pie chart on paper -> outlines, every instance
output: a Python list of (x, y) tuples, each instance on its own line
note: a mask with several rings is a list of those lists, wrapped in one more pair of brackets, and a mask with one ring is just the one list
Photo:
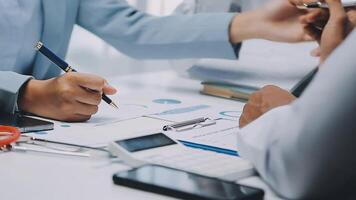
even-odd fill
[(161, 104), (181, 104), (182, 102), (178, 100), (174, 99), (157, 99), (153, 100), (154, 103)]
[(219, 113), (221, 115), (227, 117), (235, 118), (239, 118), (240, 117), (242, 112), (240, 111), (223, 111)]

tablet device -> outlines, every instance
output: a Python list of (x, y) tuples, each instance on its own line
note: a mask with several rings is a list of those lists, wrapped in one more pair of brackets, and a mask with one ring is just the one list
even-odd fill
[(34, 132), (40, 131), (53, 130), (54, 126), (55, 125), (51, 122), (43, 120), (41, 120), (30, 117), (17, 114), (6, 114), (0, 113), (0, 125), (13, 126), (18, 128), (21, 132), (21, 133)]

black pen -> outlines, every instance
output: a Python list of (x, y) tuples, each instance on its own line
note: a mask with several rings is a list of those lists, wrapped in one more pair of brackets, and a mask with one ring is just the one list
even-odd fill
[[(78, 72), (74, 69), (67, 63), (56, 55), (50, 50), (46, 47), (44, 45), (42, 42), (38, 42), (35, 47), (36, 50), (38, 51), (59, 67), (66, 72)], [(118, 108), (118, 106), (108, 97), (104, 94), (102, 94), (102, 99), (107, 103), (112, 106), (116, 108)]]
[(299, 97), (302, 95), (302, 94), (312, 81), (318, 72), (319, 68), (320, 67), (315, 67), (313, 70), (306, 75), (292, 88), (291, 92), (294, 96)]

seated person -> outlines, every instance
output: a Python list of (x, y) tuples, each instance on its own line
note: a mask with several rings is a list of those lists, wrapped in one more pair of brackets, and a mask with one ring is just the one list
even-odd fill
[(325, 26), (321, 31), (312, 27), (309, 23), (319, 23), (329, 15), (322, 10), (317, 11), (312, 14), (301, 17), (301, 22), (306, 23), (306, 31), (314, 37), (320, 40), (320, 48), (318, 52), (321, 61), (320, 70), (315, 78), (302, 96), (297, 99), (288, 92), (274, 86), (268, 86), (254, 94), (244, 108), (240, 121), (241, 130), (238, 134), (238, 143), (241, 156), (252, 161), (262, 178), (280, 195), (289, 199), (355, 199), (356, 171), (355, 147), (356, 141), (356, 100), (356, 65), (354, 49), (356, 52), (356, 31), (350, 32), (356, 26), (356, 12), (353, 8), (346, 12), (339, 0), (326, 0), (330, 10), (330, 16)]
[(74, 23), (79, 25), (103, 39), (116, 48), (131, 57), (156, 59), (161, 58), (167, 59), (174, 58), (219, 58), (236, 59), (234, 46), (246, 39), (257, 38), (288, 42), (298, 42), (310, 39), (304, 32), (302, 27), (298, 22), (298, 18), (306, 12), (297, 9), (287, 1), (279, 0), (267, 7), (237, 15), (233, 13), (224, 13), (188, 15), (176, 15), (164, 17), (155, 17), (142, 12), (132, 7), (124, 0), (87, 0), (83, 1), (75, 0), (52, 1), (38, 0), (19, 0), (8, 4), (6, 0), (0, 4), (0, 25), (1, 29), (0, 44), (3, 49), (0, 53), (0, 112), (13, 113), (19, 111), (30, 113), (40, 116), (65, 121), (85, 121), (97, 112), (102, 93), (110, 95), (115, 93), (116, 89), (108, 85), (105, 79), (94, 75), (79, 73), (68, 73), (61, 75), (61, 71), (43, 56), (39, 55), (33, 50), (33, 46), (40, 40), (60, 57), (65, 57)]

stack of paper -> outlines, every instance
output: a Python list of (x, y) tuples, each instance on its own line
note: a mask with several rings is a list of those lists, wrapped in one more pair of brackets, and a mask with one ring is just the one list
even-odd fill
[(219, 60), (203, 60), (189, 69), (188, 72), (191, 78), (199, 80), (206, 82), (215, 83), (224, 83), (249, 86), (260, 88), (266, 85), (276, 85), (286, 89), (291, 89), (304, 75), (308, 73), (308, 70), (301, 70), (294, 68), (282, 68), (276, 64), (277, 65), (272, 66), (269, 68), (262, 66), (266, 66), (265, 62), (255, 60), (253, 64), (243, 63), (235, 61)]
[(273, 42), (254, 40), (244, 43), (241, 50), (239, 60), (203, 59), (193, 65), (187, 72), (190, 77), (204, 82), (223, 83), (242, 85), (260, 88), (266, 85), (272, 84), (287, 89), (291, 89), (300, 79), (314, 68), (318, 63), (318, 59), (310, 57), (309, 53), (316, 45), (312, 43), (294, 44), (271, 43)]

